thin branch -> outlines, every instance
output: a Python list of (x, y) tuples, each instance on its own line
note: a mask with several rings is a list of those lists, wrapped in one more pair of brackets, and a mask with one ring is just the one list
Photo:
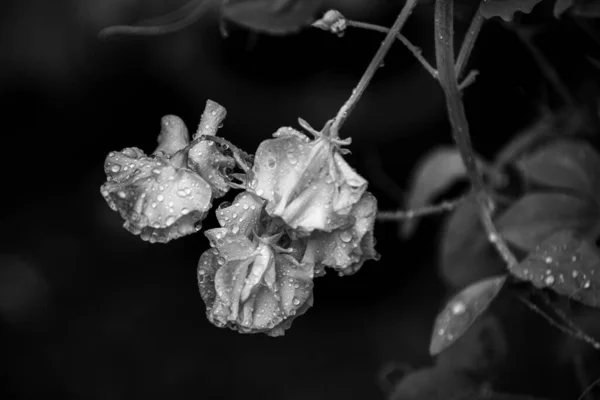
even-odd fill
[(576, 104), (576, 102), (565, 85), (560, 78), (556, 70), (545, 56), (533, 42), (533, 31), (529, 29), (516, 27), (506, 24), (504, 25), (514, 32), (518, 38), (529, 51), (533, 57), (541, 72), (548, 81), (555, 91), (562, 99), (565, 104), (570, 105)]
[(404, 6), (380, 47), (370, 63), (358, 84), (345, 104), (341, 107), (333, 121), (331, 128), (331, 135), (335, 137), (339, 136), (339, 131), (343, 124), (350, 114), (358, 101), (366, 89), (374, 74), (380, 66), (386, 54), (396, 38), (397, 35), (405, 23), (417, 3), (417, 0), (407, 0)]
[(436, 0), (435, 7), (435, 37), (436, 59), (438, 74), (438, 79), (445, 93), (447, 108), (455, 142), (459, 150), (475, 193), (476, 198), (479, 205), (480, 217), (487, 233), (489, 241), (494, 245), (508, 266), (509, 270), (513, 269), (517, 264), (517, 260), (497, 230), (492, 220), (491, 209), (494, 204), (490, 195), (485, 188), (482, 177), (478, 170), (475, 158), (475, 153), (471, 143), (469, 128), (459, 88), (457, 82), (454, 59), (453, 33), (453, 0)]
[(473, 48), (482, 26), (485, 19), (478, 8), (472, 20), (462, 44), (455, 66), (456, 77), (460, 78), (466, 66), (467, 62), (470, 57)]
[(459, 85), (459, 89), (460, 91), (464, 91), (464, 89), (474, 83), (476, 78), (479, 73), (479, 71), (475, 70), (471, 70), (465, 78)]
[(572, 336), (574, 335), (574, 332), (569, 329), (569, 328), (562, 325), (556, 321), (545, 312), (527, 298), (520, 296), (516, 297), (529, 308), (541, 316), (552, 326), (558, 329), (567, 335)]
[(544, 292), (540, 292), (540, 296), (546, 305), (551, 308), (566, 326), (573, 332), (572, 336), (576, 339), (581, 340), (589, 344), (596, 349), (600, 349), (600, 344), (598, 341), (587, 334), (578, 326), (557, 306), (553, 305), (548, 297)]
[[(397, 39), (401, 41), (411, 52), (427, 71), (431, 74), (434, 79), (437, 79), (437, 72), (422, 55), (422, 50), (418, 47), (412, 44), (405, 36), (400, 33), (397, 34)], [(391, 30), (386, 27), (374, 24), (367, 23), (358, 21), (347, 20), (347, 26), (352, 27), (375, 31), (383, 33), (387, 33)]]
[(404, 211), (382, 211), (377, 213), (377, 220), (382, 221), (394, 221), (409, 220), (426, 216), (452, 211), (465, 201), (469, 197), (468, 195), (451, 201), (447, 201), (434, 205), (427, 206), (416, 209)]

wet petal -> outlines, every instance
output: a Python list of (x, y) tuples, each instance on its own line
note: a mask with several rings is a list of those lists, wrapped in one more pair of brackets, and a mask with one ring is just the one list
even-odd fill
[(348, 215), (352, 207), (366, 190), (367, 182), (361, 177), (346, 163), (338, 152), (338, 145), (333, 143), (331, 139), (321, 136), (312, 141), (306, 136), (291, 128), (280, 128), (274, 135), (275, 139), (264, 140), (257, 150), (253, 170), (254, 178), (249, 186), (255, 194), (267, 200), (266, 211), (272, 216), (281, 217), (291, 228), (309, 232), (316, 229), (331, 231), (349, 222)]
[(168, 155), (170, 156), (185, 148), (189, 143), (189, 134), (184, 122), (178, 117), (174, 115), (167, 115), (162, 118), (161, 123), (161, 131), (158, 137), (158, 146), (154, 153), (155, 154)]
[(229, 229), (232, 233), (247, 236), (251, 234), (253, 229), (259, 220), (264, 202), (265, 201), (249, 192), (243, 192), (237, 195), (233, 203), (222, 203), (215, 212), (220, 225), (225, 228)]
[(365, 261), (370, 259), (379, 260), (379, 254), (374, 250), (375, 240), (373, 234), (374, 223), (377, 211), (377, 202), (374, 196), (368, 192), (365, 192), (358, 203), (354, 207), (350, 213), (354, 221), (352, 225), (336, 229), (332, 232), (315, 232), (309, 237), (306, 251), (302, 261), (332, 267), (345, 274), (355, 273)]
[[(277, 254), (269, 244), (260, 242), (254, 251), (247, 251), (245, 258), (226, 256), (232, 253), (231, 244), (217, 245), (215, 249), (208, 250), (201, 257), (198, 266), (198, 279), (200, 291), (207, 308), (208, 319), (215, 325), (221, 327), (226, 326), (244, 333), (264, 332), (274, 336), (281, 335), (291, 325), (291, 321), (298, 313), (302, 313), (312, 305), (312, 279), (314, 275), (312, 264), (301, 264), (288, 254)], [(249, 241), (245, 236), (236, 235), (244, 239), (237, 242)], [(219, 228), (224, 232), (230, 234), (225, 228)], [(217, 231), (210, 234), (216, 236)]]
[(131, 148), (118, 152), (111, 152), (107, 158), (105, 168), (109, 180), (101, 188), (102, 195), (113, 210), (118, 211), (126, 221), (124, 227), (134, 234), (139, 234), (143, 240), (164, 243), (199, 230), (198, 223), (204, 218), (211, 205), (211, 188), (203, 179), (191, 171), (174, 166), (168, 158), (156, 156), (147, 158), (139, 149)]
[(203, 140), (194, 145), (188, 152), (188, 166), (197, 173), (209, 183), (213, 189), (213, 196), (217, 198), (221, 197), (230, 189), (228, 175), (228, 170), (232, 170), (235, 166), (235, 160), (231, 157), (225, 155), (213, 141), (209, 140)]

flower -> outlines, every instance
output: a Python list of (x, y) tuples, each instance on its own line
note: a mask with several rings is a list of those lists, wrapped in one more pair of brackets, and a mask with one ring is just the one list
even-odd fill
[(118, 211), (125, 220), (124, 227), (134, 234), (139, 234), (143, 240), (163, 243), (194, 232), (201, 228), (197, 225), (206, 215), (211, 206), (212, 187), (195, 172), (187, 168), (185, 149), (189, 141), (188, 133), (184, 123), (177, 116), (164, 116), (161, 122), (162, 128), (159, 137), (159, 145), (152, 156), (145, 155), (143, 151), (135, 147), (109, 153), (106, 159), (104, 167), (108, 180), (101, 188), (101, 192), (111, 209)]
[(217, 209), (217, 216), (222, 227), (209, 230), (205, 232), (213, 248), (204, 252), (200, 258), (197, 271), (200, 291), (207, 308), (207, 317), (215, 325), (221, 327), (227, 326), (243, 333), (264, 332), (272, 336), (282, 335), (295, 317), (303, 313), (312, 305), (313, 269), (314, 265), (309, 263), (299, 263), (293, 255), (294, 249), (283, 249), (277, 245), (284, 234), (281, 225), (273, 224), (270, 218), (260, 220), (264, 201), (248, 192), (243, 192), (236, 197), (233, 204)]
[(337, 270), (340, 274), (349, 275), (358, 271), (364, 262), (371, 259), (378, 260), (381, 256), (374, 250), (375, 242), (373, 231), (377, 210), (377, 200), (370, 192), (365, 192), (352, 209), (351, 214), (353, 221), (350, 225), (341, 227), (331, 232), (314, 231), (308, 238), (307, 246), (301, 262), (317, 265), (317, 270), (321, 266), (331, 267)]
[(214, 101), (208, 100), (196, 133), (193, 138), (196, 143), (191, 147), (188, 153), (188, 163), (190, 168), (196, 172), (212, 186), (214, 198), (222, 197), (230, 188), (228, 176), (228, 170), (232, 170), (236, 164), (233, 158), (224, 154), (212, 140), (197, 140), (207, 135), (216, 136), (217, 131), (226, 115), (226, 109)]
[(340, 153), (340, 145), (350, 143), (331, 138), (311, 129), (315, 139), (311, 140), (303, 134), (289, 127), (280, 128), (273, 136), (276, 138), (263, 141), (257, 150), (252, 171), (253, 178), (249, 186), (254, 193), (267, 201), (266, 210), (269, 215), (281, 217), (287, 225), (305, 235), (316, 229), (328, 232), (347, 224), (350, 220), (349, 212), (366, 190), (367, 181), (355, 172), (345, 161)]

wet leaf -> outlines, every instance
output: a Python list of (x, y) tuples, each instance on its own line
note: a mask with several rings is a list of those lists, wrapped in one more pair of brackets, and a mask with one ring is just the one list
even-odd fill
[(475, 375), (483, 377), (490, 374), (503, 363), (507, 355), (507, 340), (500, 322), (494, 315), (487, 315), (483, 317), (476, 319), (472, 326), (448, 348), (440, 353), (436, 359), (436, 365), (442, 367), (449, 369), (459, 369), (472, 372)]
[(558, 293), (577, 300), (589, 306), (600, 307), (600, 253), (596, 245), (572, 230), (563, 230), (554, 234), (543, 242), (522, 261), (512, 272), (516, 276), (521, 279), (531, 281), (537, 288), (548, 288)]
[[(430, 204), (433, 199), (449, 188), (460, 178), (465, 176), (466, 170), (460, 154), (456, 148), (448, 147), (442, 147), (436, 149), (425, 155), (416, 167), (412, 177), (409, 191), (405, 207), (410, 210), (420, 208)], [(409, 237), (415, 230), (419, 220), (417, 219), (411, 219), (404, 221), (401, 225), (401, 233), (404, 238)]]
[(430, 347), (430, 354), (435, 355), (440, 353), (452, 344), (464, 334), (481, 314), (487, 309), (493, 299), (498, 295), (506, 280), (506, 275), (500, 275), (476, 282), (463, 290), (451, 299), (436, 319), (434, 326)]
[(322, 4), (322, 0), (233, 0), (225, 3), (223, 9), (223, 18), (256, 31), (279, 35), (293, 33), (298, 31), (303, 28), (311, 25)]
[(511, 243), (527, 251), (531, 250), (538, 244), (559, 230), (568, 229), (573, 229), (579, 232), (586, 232), (598, 223), (600, 211), (595, 203), (578, 197), (559, 193), (534, 193), (526, 195), (516, 202), (497, 219), (497, 226), (502, 235)]
[(582, 142), (558, 140), (534, 153), (524, 157), (516, 164), (526, 178), (551, 187), (573, 190), (581, 194), (586, 195), (600, 203), (600, 156), (589, 144)]
[(480, 6), (481, 13), (485, 18), (500, 17), (506, 21), (512, 21), (513, 17), (516, 12), (530, 13), (535, 5), (536, 5), (543, 0), (483, 0)]
[(338, 152), (339, 144), (324, 136), (318, 136), (313, 140), (291, 128), (281, 128), (274, 134), (275, 138), (263, 141), (257, 150), (252, 171), (254, 177), (249, 186), (254, 193), (267, 201), (265, 209), (272, 217), (281, 217), (289, 227), (308, 234), (316, 229), (328, 232), (350, 223), (350, 212), (367, 188), (367, 181), (355, 172), (344, 160)]
[(454, 288), (461, 288), (487, 277), (500, 274), (505, 271), (505, 265), (493, 247), (488, 241), (484, 230), (480, 222), (478, 210), (479, 206), (474, 198), (470, 198), (452, 212), (445, 224), (441, 238), (438, 264), (440, 269), (440, 273), (444, 280)]
[(314, 231), (309, 237), (306, 250), (302, 261), (331, 267), (346, 275), (352, 274), (358, 271), (364, 262), (371, 259), (378, 260), (380, 255), (374, 249), (375, 241), (373, 233), (374, 224), (377, 211), (377, 200), (370, 192), (365, 192), (359, 201), (353, 208), (350, 214), (354, 219), (352, 226), (339, 228), (331, 232)]

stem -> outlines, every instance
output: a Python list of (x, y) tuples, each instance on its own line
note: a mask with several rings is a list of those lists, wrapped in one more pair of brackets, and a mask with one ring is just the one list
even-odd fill
[(427, 206), (412, 210), (402, 211), (386, 211), (378, 212), (377, 216), (377, 220), (382, 221), (392, 221), (409, 220), (425, 216), (437, 214), (454, 210), (457, 207), (465, 201), (470, 196), (465, 196), (451, 201), (446, 201), (435, 205)]
[(347, 118), (366, 89), (374, 74), (381, 64), (386, 54), (396, 38), (397, 35), (405, 23), (417, 3), (417, 0), (407, 0), (404, 6), (377, 52), (349, 98), (341, 108), (335, 118), (331, 127), (331, 135), (335, 137), (339, 136), (339, 130)]
[[(488, 236), (489, 241), (493, 243), (511, 271), (517, 264), (517, 260), (497, 230), (493, 222), (490, 209), (493, 204), (491, 197), (484, 186), (482, 178), (477, 168), (474, 150), (471, 143), (468, 123), (458, 85), (454, 62), (453, 29), (453, 0), (436, 0), (435, 7), (435, 37), (436, 59), (438, 74), (438, 79), (445, 93), (447, 107), (454, 140), (459, 150), (475, 193), (476, 198), (479, 205), (480, 217)], [(470, 41), (474, 42), (474, 37)]]
[[(421, 49), (411, 43), (405, 36), (400, 33), (398, 33), (396, 37), (406, 46), (422, 65), (432, 76), (435, 79), (437, 79), (437, 72), (422, 55)], [(352, 27), (375, 31), (383, 33), (387, 33), (391, 30), (386, 27), (374, 24), (367, 23), (358, 21), (347, 20), (347, 26)]]
[(463, 72), (467, 62), (470, 57), (473, 48), (482, 26), (485, 19), (478, 8), (472, 20), (462, 44), (455, 67), (456, 78), (459, 78)]

